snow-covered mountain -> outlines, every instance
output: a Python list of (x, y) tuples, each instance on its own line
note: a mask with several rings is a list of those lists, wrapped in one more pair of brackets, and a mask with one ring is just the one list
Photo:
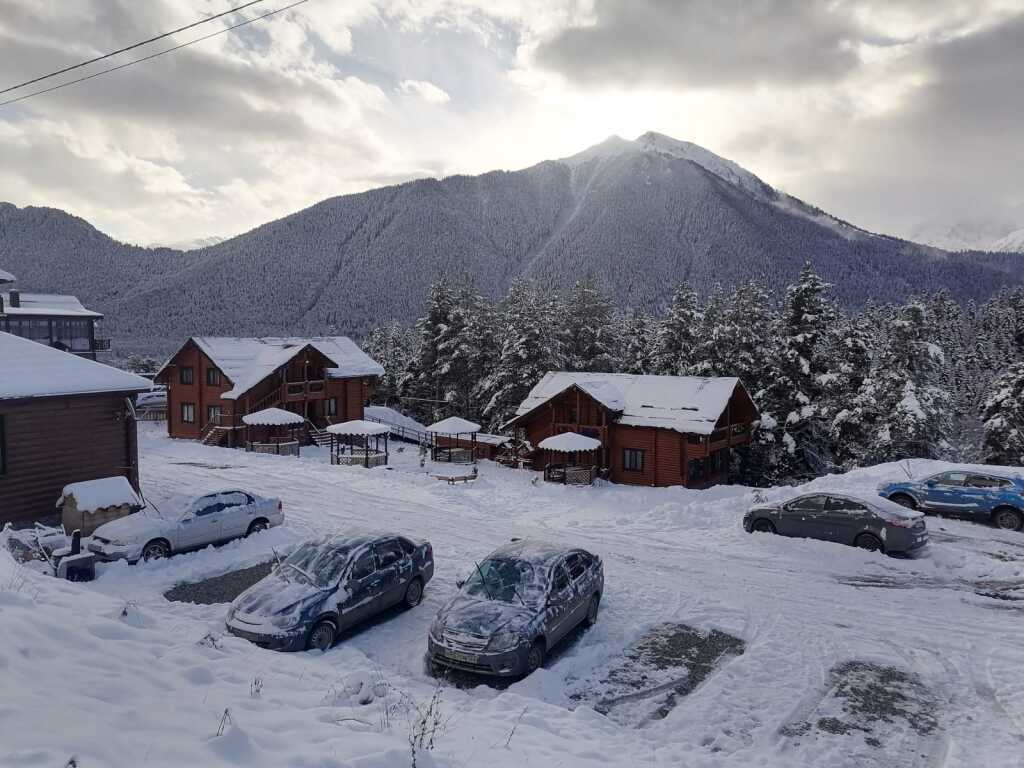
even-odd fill
[(164, 247), (176, 250), (186, 251), (195, 250), (212, 246), (223, 242), (225, 238), (217, 236), (210, 236), (187, 240), (179, 241), (172, 243), (162, 244), (155, 244), (150, 247)]
[(1020, 228), (990, 243), (988, 250), (1006, 252), (1024, 253), (1024, 228)]
[(1024, 228), (1004, 219), (974, 218), (966, 218), (954, 221), (938, 220), (928, 221), (917, 226), (910, 232), (909, 240), (953, 252), (964, 251), (1024, 252)]
[(1017, 258), (1008, 254), (954, 254), (865, 231), (776, 190), (740, 166), (694, 144), (650, 132), (633, 141), (615, 137), (573, 156), (517, 171), (421, 180), (334, 198), (201, 250), (147, 249), (117, 243), (81, 220), (60, 211), (0, 204), (0, 266), (20, 275), (22, 287), (72, 292), (107, 316), (105, 332), (122, 338), (163, 339), (165, 347), (189, 333), (225, 334), (346, 332), (358, 335), (385, 319), (411, 320), (421, 309), (428, 284), (444, 273), (471, 272), (484, 291), (499, 296), (517, 275), (536, 277), (555, 286), (566, 286), (588, 272), (604, 279), (622, 306), (661, 307), (678, 281), (686, 279), (700, 292), (754, 278), (777, 290), (795, 278), (804, 260), (811, 260), (844, 303), (898, 300), (921, 290), (947, 288), (954, 296), (982, 300), (1003, 285), (1022, 281)]

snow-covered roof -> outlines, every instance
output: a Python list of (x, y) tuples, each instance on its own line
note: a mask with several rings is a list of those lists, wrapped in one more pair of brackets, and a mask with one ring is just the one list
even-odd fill
[(566, 432), (543, 439), (538, 445), (539, 448), (557, 452), (570, 453), (595, 450), (601, 447), (600, 440), (573, 432)]
[(255, 426), (281, 426), (302, 424), (305, 420), (301, 415), (281, 408), (268, 408), (242, 416), (242, 420), (246, 425)]
[(140, 376), (33, 341), (0, 331), (0, 399), (26, 398), (110, 392), (134, 393), (151, 390), (152, 382)]
[[(307, 338), (285, 337), (251, 338), (221, 337), (197, 337), (191, 339), (214, 363), (232, 384), (233, 388), (220, 396), (226, 399), (237, 399), (309, 346), (313, 347), (326, 356), (332, 365), (325, 370), (327, 378), (344, 378), (384, 375), (383, 367), (374, 361), (348, 337), (313, 337)], [(169, 365), (169, 360), (157, 374), (158, 378)]]
[(16, 277), (12, 274), (0, 268), (0, 284), (5, 283), (10, 283), (16, 281)]
[(460, 417), (452, 416), (437, 422), (426, 428), (426, 431), (431, 433), (452, 435), (459, 434), (469, 434), (478, 432), (481, 428), (479, 424), (474, 423)]
[(88, 513), (114, 506), (126, 505), (143, 508), (144, 503), (125, 476), (114, 476), (69, 484), (63, 488), (61, 499), (57, 503), (58, 507), (70, 496), (74, 496), (78, 511)]
[(355, 436), (370, 436), (384, 434), (390, 432), (389, 425), (362, 420), (352, 420), (344, 423), (329, 425), (325, 430), (333, 434)]
[(414, 431), (425, 432), (427, 428), (416, 420), (389, 407), (374, 405), (364, 406), (364, 415), (371, 418), (396, 427), (400, 427)]
[(19, 306), (11, 306), (10, 292), (0, 292), (0, 296), (3, 300), (3, 308), (1, 314), (9, 316), (24, 315), (35, 316), (42, 315), (47, 316), (70, 317), (103, 318), (102, 314), (86, 309), (76, 297), (71, 295), (24, 293), (19, 291)]
[(512, 421), (528, 413), (575, 385), (610, 410), (620, 415), (616, 422), (628, 426), (657, 427), (693, 434), (710, 434), (724, 411), (735, 389), (740, 383), (736, 377), (711, 378), (575, 372), (548, 372), (520, 404)]

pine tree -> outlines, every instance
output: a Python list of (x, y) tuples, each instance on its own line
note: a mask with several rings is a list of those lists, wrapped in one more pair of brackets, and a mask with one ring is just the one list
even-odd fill
[(439, 370), (443, 362), (439, 353), (440, 345), (450, 336), (456, 297), (447, 280), (442, 279), (432, 285), (428, 296), (426, 314), (417, 321), (415, 328), (416, 351), (398, 385), (399, 391), (409, 409), (418, 419), (430, 422), (440, 415), (444, 396), (444, 382)]
[(399, 382), (411, 363), (415, 349), (415, 341), (412, 329), (403, 326), (396, 321), (376, 327), (369, 332), (363, 343), (364, 351), (374, 360), (383, 366), (384, 374), (378, 380), (375, 393), (376, 399), (386, 404), (398, 396)]
[(703, 375), (738, 377), (753, 396), (770, 384), (768, 377), (778, 356), (777, 341), (777, 319), (765, 289), (757, 282), (747, 282), (738, 286), (718, 311), (714, 297), (710, 303), (711, 309), (706, 318), (721, 318), (714, 329), (703, 325), (702, 332), (713, 338), (713, 347), (709, 346), (698, 372)]
[(642, 309), (635, 309), (621, 322), (624, 328), (623, 335), (620, 370), (625, 373), (636, 374), (647, 374), (654, 372), (653, 353), (653, 336), (654, 330), (651, 318)]
[(593, 278), (588, 277), (574, 284), (565, 303), (562, 328), (564, 354), (566, 367), (570, 370), (609, 372), (615, 367), (619, 343), (613, 303), (606, 293), (602, 291)]
[(1011, 365), (995, 378), (980, 411), (984, 432), (983, 446), (985, 463), (1018, 466), (1024, 465), (1024, 361)]
[(658, 325), (652, 356), (652, 373), (664, 375), (688, 375), (694, 363), (694, 353), (697, 343), (701, 314), (694, 291), (684, 282), (677, 286), (667, 313)]

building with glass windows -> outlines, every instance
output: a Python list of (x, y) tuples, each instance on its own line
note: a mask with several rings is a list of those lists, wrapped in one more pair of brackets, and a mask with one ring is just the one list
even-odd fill
[(29, 293), (8, 287), (16, 279), (11, 274), (0, 270), (0, 317), (0, 331), (42, 343), (55, 348), (95, 360), (96, 352), (109, 349), (109, 340), (96, 338), (96, 324), (103, 316), (99, 313), (86, 309), (76, 297), (68, 295)]

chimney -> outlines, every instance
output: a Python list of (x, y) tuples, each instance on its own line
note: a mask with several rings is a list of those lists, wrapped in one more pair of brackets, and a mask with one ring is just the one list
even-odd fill
[(9, 302), (11, 307), (14, 308), (20, 307), (20, 291), (11, 289), (8, 295)]

